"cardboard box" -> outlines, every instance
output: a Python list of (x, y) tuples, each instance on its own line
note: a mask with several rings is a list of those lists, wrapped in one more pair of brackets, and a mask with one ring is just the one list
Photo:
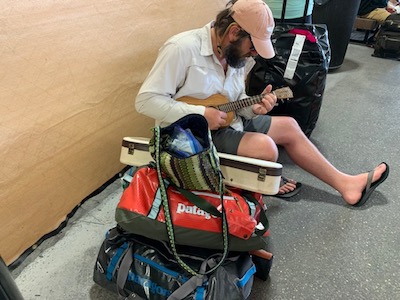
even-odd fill
[(124, 166), (119, 162), (120, 142), (123, 136), (131, 135), (148, 136), (154, 121), (135, 112), (133, 101), (145, 77), (154, 63), (159, 48), (166, 39), (176, 33), (202, 26), (213, 19), (218, 11), (225, 6), (226, 1), (204, 0), (137, 0), (133, 1), (75, 0), (33, 1), (21, 0), (0, 2), (1, 44), (0, 119), (0, 173), (0, 253), (6, 263), (10, 264), (45, 235), (58, 227), (81, 201), (121, 170)]

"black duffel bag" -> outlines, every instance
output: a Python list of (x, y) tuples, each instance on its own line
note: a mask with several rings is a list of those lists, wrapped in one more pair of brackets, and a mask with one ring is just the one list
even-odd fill
[[(129, 233), (118, 227), (114, 227), (108, 231), (105, 239), (100, 248), (93, 272), (93, 280), (99, 285), (118, 294), (120, 299), (161, 300), (191, 300), (195, 299), (214, 300), (226, 299), (233, 300), (243, 300), (248, 298), (252, 289), (254, 276), (256, 268), (248, 252), (231, 252), (222, 265), (211, 274), (194, 276), (182, 269), (176, 261), (167, 244), (160, 241)], [(193, 268), (200, 269), (199, 273), (204, 274), (207, 269), (213, 267), (222, 255), (214, 250), (177, 245), (177, 249), (185, 262)], [(265, 262), (260, 263), (256, 261), (259, 266), (266, 266)], [(268, 275), (270, 266), (266, 269), (264, 275)], [(262, 267), (259, 272), (263, 271)]]
[[(274, 89), (285, 86), (289, 86), (293, 90), (294, 98), (281, 103), (270, 111), (269, 115), (286, 116), (290, 116), (296, 119), (304, 133), (309, 137), (316, 125), (318, 119), (323, 97), (330, 60), (330, 48), (326, 24), (295, 24), (283, 23), (276, 25), (272, 36), (272, 40), (276, 54), (272, 59), (265, 59), (259, 56), (255, 57), (256, 63), (250, 72), (247, 79), (246, 93), (250, 96), (261, 94), (267, 84), (272, 84)], [(311, 35), (307, 35), (292, 79), (284, 78), (285, 71), (296, 35), (291, 31), (310, 32)]]

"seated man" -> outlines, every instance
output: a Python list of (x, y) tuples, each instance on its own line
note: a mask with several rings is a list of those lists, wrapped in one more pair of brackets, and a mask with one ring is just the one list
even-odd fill
[(397, 0), (361, 0), (358, 12), (358, 16), (365, 18), (376, 20), (379, 24), (383, 24), (387, 18), (389, 16), (393, 13), (397, 13), (396, 7), (399, 4)]
[(244, 79), (246, 72), (245, 65), (249, 58), (258, 54), (268, 59), (276, 55), (270, 38), (274, 28), (274, 22), (271, 10), (262, 0), (231, 0), (229, 6), (217, 15), (216, 20), (199, 29), (190, 30), (176, 35), (168, 40), (160, 49), (156, 62), (142, 86), (137, 96), (135, 106), (137, 111), (155, 119), (160, 126), (165, 126), (190, 113), (202, 114), (207, 120), (217, 151), (226, 153), (270, 161), (278, 161), (278, 145), (282, 146), (294, 163), (337, 190), (348, 205), (361, 206), (367, 201), (371, 194), (388, 176), (389, 168), (387, 164), (382, 163), (369, 173), (350, 175), (337, 170), (319, 151), (304, 134), (295, 120), (290, 117), (265, 115), (275, 106), (277, 99), (270, 84), (265, 88), (261, 102), (238, 110), (235, 118), (230, 124), (226, 124), (227, 114), (210, 106), (194, 105), (176, 100), (184, 96), (206, 99), (215, 94), (222, 94), (232, 101), (247, 98)]

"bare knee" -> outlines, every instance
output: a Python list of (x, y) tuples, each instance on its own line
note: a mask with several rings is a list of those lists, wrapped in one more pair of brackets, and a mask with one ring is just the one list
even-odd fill
[(239, 145), (238, 150), (238, 155), (269, 161), (277, 161), (279, 152), (277, 147), (275, 143), (272, 138), (265, 134), (257, 133), (251, 133), (247, 132), (243, 137)]
[(290, 129), (292, 133), (294, 130), (294, 132), (301, 131), (301, 129), (297, 121), (292, 117), (290, 117), (286, 116), (281, 119), (281, 121), (283, 124), (281, 125), (287, 129)]
[(273, 117), (272, 120), (270, 129), (267, 134), (274, 140), (277, 145), (284, 145), (289, 144), (294, 142), (300, 138), (306, 138), (298, 123), (293, 117)]

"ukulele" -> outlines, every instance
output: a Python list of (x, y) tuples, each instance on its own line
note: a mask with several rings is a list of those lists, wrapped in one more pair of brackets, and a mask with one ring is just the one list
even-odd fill
[[(226, 123), (223, 127), (228, 127), (233, 120), (235, 115), (235, 111), (261, 102), (261, 101), (265, 94), (258, 95), (235, 101), (231, 102), (223, 95), (219, 94), (215, 94), (205, 99), (198, 99), (193, 97), (187, 96), (181, 97), (176, 100), (181, 101), (193, 105), (200, 105), (208, 107), (212, 107), (227, 113)], [(287, 100), (293, 98), (293, 94), (292, 90), (288, 87), (285, 87), (274, 90), (273, 92), (279, 100)]]

